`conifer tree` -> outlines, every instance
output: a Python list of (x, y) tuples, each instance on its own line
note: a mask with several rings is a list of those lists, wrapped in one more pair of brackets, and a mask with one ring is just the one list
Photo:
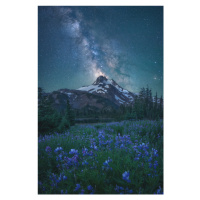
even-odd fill
[(61, 118), (58, 112), (53, 109), (53, 103), (49, 96), (45, 94), (43, 89), (42, 88), (38, 88), (38, 133), (39, 135), (43, 134), (47, 134), (52, 133), (56, 131), (60, 122), (59, 122)]
[(75, 123), (75, 118), (74, 113), (69, 102), (69, 99), (67, 99), (67, 104), (66, 108), (65, 115), (66, 120), (68, 120), (70, 125), (74, 125)]

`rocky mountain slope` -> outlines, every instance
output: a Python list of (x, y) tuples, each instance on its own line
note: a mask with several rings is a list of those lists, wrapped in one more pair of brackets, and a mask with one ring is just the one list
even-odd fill
[(127, 105), (131, 104), (134, 102), (134, 98), (137, 94), (132, 93), (118, 85), (113, 79), (109, 80), (105, 77), (103, 76), (99, 76), (93, 84), (88, 86), (84, 86), (76, 90), (66, 89), (61, 89), (48, 94), (49, 98), (53, 101), (54, 105), (54, 106), (57, 110), (62, 111), (66, 106), (67, 99), (69, 99), (70, 105), (71, 103), (72, 108), (77, 109), (104, 110), (108, 110), (117, 109), (121, 104)]

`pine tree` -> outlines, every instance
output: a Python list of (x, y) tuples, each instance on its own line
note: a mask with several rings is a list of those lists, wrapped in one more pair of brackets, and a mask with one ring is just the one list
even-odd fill
[(58, 128), (58, 132), (60, 133), (64, 132), (68, 129), (70, 128), (70, 123), (68, 119), (66, 119), (66, 115), (65, 115), (61, 118)]
[(162, 120), (163, 117), (163, 100), (162, 95), (161, 95), (159, 107), (159, 115)]
[(67, 99), (67, 104), (66, 108), (65, 115), (66, 120), (68, 120), (70, 125), (74, 125), (75, 123), (75, 116), (73, 110), (72, 111), (71, 106), (69, 102), (69, 99)]
[(52, 133), (57, 130), (58, 124), (59, 124), (60, 116), (53, 108), (53, 103), (49, 96), (45, 94), (43, 89), (42, 88), (38, 88), (38, 133), (39, 135), (43, 134), (47, 134)]
[(158, 98), (157, 97), (157, 93), (156, 91), (155, 101), (155, 105), (154, 103), (155, 110), (157, 110), (157, 104)]

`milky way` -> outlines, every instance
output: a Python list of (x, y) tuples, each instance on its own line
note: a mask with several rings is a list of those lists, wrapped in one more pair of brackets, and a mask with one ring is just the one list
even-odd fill
[(48, 92), (63, 88), (76, 89), (84, 85), (88, 85), (94, 82), (99, 75), (103, 75), (110, 79), (114, 79), (118, 84), (132, 92), (138, 92), (140, 88), (148, 85), (153, 91), (155, 95), (156, 90), (159, 95), (163, 95), (163, 7), (97, 7), (46, 7), (40, 6), (38, 9), (38, 85)]

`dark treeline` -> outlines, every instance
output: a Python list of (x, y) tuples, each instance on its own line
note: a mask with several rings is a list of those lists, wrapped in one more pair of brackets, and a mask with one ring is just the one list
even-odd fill
[(53, 103), (44, 92), (42, 88), (38, 88), (38, 134), (40, 135), (52, 133), (57, 132), (63, 132), (69, 128), (71, 126), (75, 124), (75, 119), (73, 110), (72, 110), (68, 100), (67, 98), (67, 103), (65, 111), (62, 113), (60, 113), (54, 109), (53, 108)]
[(139, 93), (139, 95), (135, 97), (133, 105), (127, 106), (121, 105), (119, 110), (118, 113), (118, 119), (127, 120), (133, 119), (134, 120), (138, 120), (147, 119), (154, 120), (163, 119), (163, 100), (162, 95), (159, 99), (157, 96), (157, 92), (155, 96), (156, 97), (152, 97), (152, 92), (147, 85), (147, 89), (143, 87)]
[(157, 92), (153, 98), (151, 88), (150, 90), (148, 86), (145, 88), (143, 87), (139, 93), (139, 95), (135, 97), (134, 102), (135, 103), (127, 106), (126, 106), (122, 104), (116, 111), (116, 109), (112, 109), (108, 110), (104, 109), (99, 111), (94, 109), (92, 110), (85, 108), (81, 110), (74, 110), (76, 118), (94, 118), (99, 120), (99, 122), (106, 118), (112, 118), (116, 121), (125, 120), (137, 120), (148, 119), (152, 120), (161, 119), (163, 118), (163, 100), (162, 95), (159, 99), (157, 96)]
[(77, 123), (92, 123), (110, 121), (133, 120), (140, 120), (144, 119), (157, 120), (163, 118), (163, 100), (162, 95), (159, 99), (156, 94), (153, 98), (151, 89), (147, 86), (146, 88), (142, 88), (138, 96), (136, 96), (134, 100), (134, 104), (128, 106), (122, 105), (117, 109), (109, 109), (111, 110), (106, 109), (100, 110), (90, 109), (86, 107), (80, 110), (72, 110), (72, 109), (67, 98), (67, 102), (66, 109), (61, 113), (53, 109), (53, 103), (43, 91), (41, 88), (38, 88), (38, 131), (39, 135), (44, 134), (56, 132), (63, 132), (67, 130), (71, 126), (75, 124), (75, 118)]

